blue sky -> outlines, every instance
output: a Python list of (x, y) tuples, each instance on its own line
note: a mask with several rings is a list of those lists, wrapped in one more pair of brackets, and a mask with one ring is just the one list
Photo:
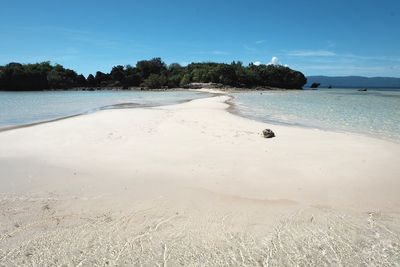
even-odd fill
[(400, 0), (282, 0), (278, 1), (260, 0), (204, 0), (200, 1), (178, 0), (113, 1), (49, 0), (16, 0), (10, 1), (0, 0), (0, 65), (13, 61), (25, 63), (50, 60), (87, 75), (98, 70), (109, 71), (113, 65), (135, 64), (137, 60), (160, 57), (167, 63), (177, 62), (182, 64), (205, 61), (228, 62), (239, 60), (245, 63), (254, 62), (268, 63), (275, 56), (280, 63), (301, 71), (308, 75), (338, 75), (389, 76), (400, 77)]

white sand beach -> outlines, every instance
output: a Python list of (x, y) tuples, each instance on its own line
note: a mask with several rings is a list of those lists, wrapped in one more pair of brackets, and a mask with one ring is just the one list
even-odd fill
[[(343, 266), (366, 265), (389, 265), (400, 261), (400, 144), (361, 135), (262, 123), (237, 116), (228, 112), (228, 95), (218, 95), (171, 106), (100, 111), (95, 113), (0, 133), (0, 266), (34, 265), (38, 266), (63, 265), (79, 266), (108, 265), (178, 266), (233, 266), (334, 265)], [(270, 139), (262, 138), (261, 131), (266, 128), (272, 129), (277, 137)]]

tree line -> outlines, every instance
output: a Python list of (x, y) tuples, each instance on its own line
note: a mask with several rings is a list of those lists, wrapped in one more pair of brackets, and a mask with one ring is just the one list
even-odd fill
[(134, 67), (130, 65), (125, 66), (119, 65), (113, 67), (109, 73), (105, 73), (98, 71), (94, 74), (89, 74), (86, 78), (83, 74), (78, 74), (73, 70), (65, 68), (60, 64), (53, 65), (49, 62), (30, 64), (10, 63), (0, 67), (0, 90), (12, 90), (17, 91), (59, 89), (69, 89), (82, 87), (93, 88), (122, 87), (120, 88), (139, 87), (154, 89), (159, 88), (174, 88), (185, 87), (191, 83), (217, 83), (226, 86), (245, 88), (266, 87), (274, 87), (290, 89), (300, 89), (307, 81), (302, 73), (280, 65), (258, 65), (250, 64), (246, 67), (240, 62), (234, 62), (230, 64), (209, 62), (203, 63), (192, 63), (186, 66), (175, 63), (167, 65), (159, 58), (154, 58), (150, 60), (139, 60)]

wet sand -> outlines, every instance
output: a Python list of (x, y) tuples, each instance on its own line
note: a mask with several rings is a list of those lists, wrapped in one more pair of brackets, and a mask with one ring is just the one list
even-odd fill
[[(0, 132), (0, 265), (69, 265), (73, 266), (112, 265), (176, 266), (265, 265), (388, 265), (400, 262), (400, 166), (398, 162), (399, 144), (360, 135), (267, 124), (239, 117), (227, 112), (229, 96), (221, 95), (170, 106), (100, 111), (95, 113), (25, 128)], [(272, 128), (278, 137), (264, 140), (260, 132), (265, 128)]]

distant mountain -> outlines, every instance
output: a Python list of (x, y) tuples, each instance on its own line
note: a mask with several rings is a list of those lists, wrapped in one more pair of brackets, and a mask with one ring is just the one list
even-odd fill
[(332, 85), (332, 88), (343, 88), (347, 87), (354, 88), (364, 87), (369, 88), (400, 88), (400, 78), (386, 77), (371, 77), (371, 78), (359, 76), (347, 76), (339, 77), (317, 76), (307, 76), (307, 83), (304, 87), (306, 88), (311, 86), (312, 83), (320, 83), (320, 87), (325, 88)]

